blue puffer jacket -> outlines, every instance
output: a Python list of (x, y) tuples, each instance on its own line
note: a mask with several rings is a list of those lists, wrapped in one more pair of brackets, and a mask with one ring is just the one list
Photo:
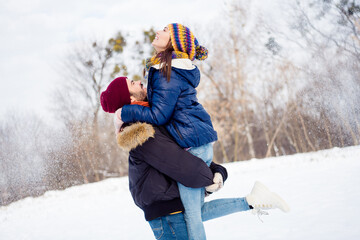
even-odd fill
[(195, 88), (199, 85), (200, 79), (200, 73), (197, 67), (193, 65), (189, 59), (173, 59), (171, 77), (169, 83), (166, 79), (160, 72), (157, 65), (150, 68), (148, 75), (148, 84), (147, 91), (150, 108), (137, 105), (127, 105), (123, 107), (121, 117), (124, 122), (137, 122), (135, 121), (145, 122), (156, 125), (164, 125), (168, 131), (175, 139), (180, 146), (184, 148), (189, 147), (197, 147), (217, 140), (217, 134), (212, 125), (210, 117), (203, 107), (198, 101), (196, 95), (197, 92)]

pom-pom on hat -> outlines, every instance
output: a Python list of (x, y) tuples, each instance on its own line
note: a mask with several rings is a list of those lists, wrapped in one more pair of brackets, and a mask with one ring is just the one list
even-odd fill
[(101, 93), (100, 98), (101, 105), (104, 111), (106, 112), (113, 113), (120, 108), (124, 107), (123, 106), (131, 103), (130, 94), (127, 84), (126, 77), (118, 77), (111, 82), (105, 91)]
[(195, 59), (201, 60), (205, 60), (207, 58), (208, 54), (208, 50), (204, 47), (200, 45), (199, 45), (198, 41), (190, 30), (190, 29), (185, 26), (181, 24), (176, 23), (172, 23), (167, 26), (170, 32), (170, 36), (172, 44), (173, 47), (175, 51), (178, 51), (183, 52), (188, 54), (190, 60), (192, 61)]

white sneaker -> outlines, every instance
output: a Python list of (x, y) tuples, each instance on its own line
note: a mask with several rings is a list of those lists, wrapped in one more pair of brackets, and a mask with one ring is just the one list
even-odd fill
[(256, 181), (253, 188), (251, 192), (247, 197), (246, 195), (246, 199), (249, 205), (253, 206), (253, 212), (257, 212), (258, 213), (262, 211), (260, 210), (265, 210), (278, 208), (282, 210), (283, 212), (287, 212), (291, 211), (287, 203), (278, 195), (276, 193), (270, 192), (268, 188), (260, 182)]

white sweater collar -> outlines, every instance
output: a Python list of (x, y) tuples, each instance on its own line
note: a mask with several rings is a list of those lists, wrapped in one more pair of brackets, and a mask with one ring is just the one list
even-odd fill
[[(195, 68), (195, 65), (193, 65), (191, 60), (189, 59), (172, 59), (171, 63), (172, 67), (178, 68), (180, 69), (191, 70)], [(160, 69), (160, 65), (158, 64), (151, 66), (154, 67), (156, 69)]]

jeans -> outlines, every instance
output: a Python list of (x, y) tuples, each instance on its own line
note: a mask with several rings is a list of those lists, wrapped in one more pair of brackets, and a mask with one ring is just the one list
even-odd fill
[[(185, 209), (184, 215), (187, 226), (189, 237), (190, 240), (202, 240), (206, 239), (205, 231), (202, 220), (201, 212), (201, 208), (204, 202), (205, 190), (204, 188), (192, 188), (186, 187), (180, 183), (178, 183), (179, 190), (181, 199)], [(199, 147), (193, 147), (189, 149), (189, 152), (198, 157), (202, 159), (208, 166), (211, 164), (213, 156), (213, 147), (212, 143), (208, 143)]]
[[(167, 240), (185, 240), (189, 239), (187, 227), (183, 213), (177, 213), (179, 214), (169, 215), (165, 216), (149, 221), (149, 223), (156, 239)], [(219, 199), (203, 203), (201, 210), (201, 215), (202, 221), (205, 221), (224, 216), (232, 213), (249, 210), (250, 209), (247, 202), (245, 198), (229, 198), (227, 199)], [(194, 237), (200, 240), (202, 236), (206, 240), (206, 236), (195, 235)]]
[[(235, 198), (219, 199), (204, 203), (205, 192), (205, 188), (189, 188), (179, 183), (178, 184), (181, 199), (185, 209), (185, 213), (164, 216), (148, 222), (149, 223), (154, 233), (156, 239), (201, 240), (205, 240), (206, 238), (205, 230), (202, 222), (205, 221), (220, 217), (237, 212), (246, 211), (250, 209), (248, 204), (245, 198)], [(213, 147), (212, 142), (198, 147), (190, 148), (189, 152), (200, 158), (209, 166), (212, 161), (213, 155)]]
[(187, 240), (188, 238), (188, 234), (186, 226), (186, 223), (184, 219), (184, 215), (182, 213), (178, 213), (178, 214), (163, 216), (150, 221), (149, 222), (155, 237), (155, 239), (170, 240)]

